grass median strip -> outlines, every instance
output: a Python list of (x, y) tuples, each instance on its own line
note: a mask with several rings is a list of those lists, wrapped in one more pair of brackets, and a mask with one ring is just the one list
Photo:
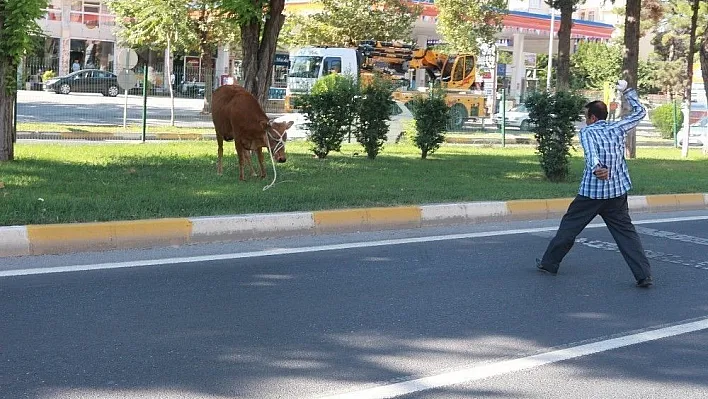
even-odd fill
[[(544, 180), (533, 148), (484, 148), (456, 145), (445, 145), (427, 160), (421, 160), (419, 150), (408, 144), (388, 145), (376, 160), (368, 160), (359, 145), (345, 144), (341, 153), (333, 153), (325, 160), (314, 159), (304, 142), (288, 143), (288, 162), (278, 165), (278, 185), (264, 192), (260, 189), (272, 179), (272, 169), (267, 164), (269, 179), (250, 178), (245, 182), (239, 182), (235, 155), (227, 148), (223, 176), (216, 175), (216, 145), (212, 142), (182, 142), (134, 144), (20, 143), (16, 146), (16, 161), (0, 164), (0, 179), (6, 187), (0, 189), (0, 225), (45, 224), (243, 214), (252, 213), (325, 210), (351, 208), (400, 206), (452, 202), (555, 198), (567, 198), (575, 196), (583, 166), (582, 152), (574, 152), (571, 164), (571, 180), (556, 184)], [(679, 150), (671, 148), (639, 148), (638, 159), (628, 161), (634, 184), (633, 195), (689, 193), (703, 193), (708, 185), (708, 158), (693, 150), (688, 159), (681, 159)]]

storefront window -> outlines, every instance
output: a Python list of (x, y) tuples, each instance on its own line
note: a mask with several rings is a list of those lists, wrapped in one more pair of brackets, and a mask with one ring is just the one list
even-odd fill
[(71, 51), (70, 55), (72, 64), (77, 60), (80, 68), (81, 69), (97, 69), (109, 71), (113, 71), (114, 47), (115, 43), (95, 40), (83, 40), (71, 39)]

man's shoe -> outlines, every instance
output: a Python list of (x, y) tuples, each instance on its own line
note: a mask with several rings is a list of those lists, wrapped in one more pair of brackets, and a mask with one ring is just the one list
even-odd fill
[(653, 284), (653, 280), (651, 276), (650, 276), (638, 281), (637, 282), (637, 286), (642, 288), (646, 288), (652, 286)]
[(546, 269), (542, 266), (541, 261), (540, 259), (536, 258), (536, 266), (539, 271), (553, 275), (555, 275), (558, 273)]

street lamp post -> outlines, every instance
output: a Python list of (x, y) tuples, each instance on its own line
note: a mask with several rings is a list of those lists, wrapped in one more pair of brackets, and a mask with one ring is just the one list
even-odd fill
[(548, 61), (547, 66), (547, 76), (546, 81), (547, 87), (547, 91), (550, 91), (550, 86), (552, 71), (552, 60), (553, 48), (554, 32), (555, 10), (554, 8), (551, 8), (551, 17), (549, 39)]

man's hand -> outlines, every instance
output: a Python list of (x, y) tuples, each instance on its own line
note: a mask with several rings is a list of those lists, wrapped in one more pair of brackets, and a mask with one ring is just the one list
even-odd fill
[(623, 93), (627, 90), (628, 84), (626, 80), (618, 80), (616, 87), (616, 90), (621, 93)]
[(610, 176), (609, 169), (606, 167), (604, 167), (597, 165), (593, 171), (594, 176), (600, 180), (608, 180)]

